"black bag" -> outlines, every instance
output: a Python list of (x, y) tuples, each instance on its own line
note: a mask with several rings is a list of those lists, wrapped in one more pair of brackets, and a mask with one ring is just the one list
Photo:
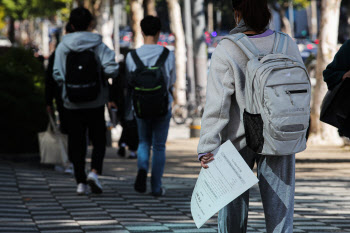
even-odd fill
[(88, 102), (96, 100), (100, 92), (100, 83), (101, 79), (100, 64), (97, 60), (96, 55), (92, 49), (80, 52), (72, 51), (68, 53), (66, 61), (66, 71), (65, 80), (66, 90), (67, 96), (70, 102), (75, 103)]
[(321, 109), (320, 120), (325, 123), (329, 124), (339, 129), (339, 133), (346, 137), (350, 137), (350, 103), (349, 99), (350, 95), (350, 79), (347, 78), (339, 84), (333, 89), (327, 92), (322, 103)]
[(133, 101), (134, 109), (138, 118), (151, 118), (160, 117), (166, 115), (168, 111), (168, 92), (163, 71), (163, 66), (169, 54), (169, 50), (165, 48), (158, 59), (155, 65), (151, 67), (146, 67), (142, 62), (135, 51), (131, 52), (132, 57), (137, 67), (137, 69), (133, 72), (131, 76), (130, 85), (133, 90)]

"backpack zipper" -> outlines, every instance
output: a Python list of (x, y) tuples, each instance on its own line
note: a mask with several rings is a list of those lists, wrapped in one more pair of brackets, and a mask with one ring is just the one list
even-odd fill
[(287, 90), (286, 92), (289, 96), (291, 102), (294, 107), (294, 102), (292, 98), (293, 93), (294, 94), (298, 94), (307, 93), (307, 90), (305, 89), (301, 90)]
[(286, 91), (287, 93), (294, 94), (298, 94), (307, 93), (307, 89), (302, 89), (304, 90), (290, 90)]
[(291, 92), (290, 91), (286, 91), (286, 92), (288, 95), (290, 99), (292, 105), (294, 106), (294, 102), (291, 96)]

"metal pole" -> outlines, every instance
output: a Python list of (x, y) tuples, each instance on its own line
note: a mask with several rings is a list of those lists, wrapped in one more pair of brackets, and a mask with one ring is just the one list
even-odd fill
[(193, 49), (193, 44), (192, 23), (192, 15), (191, 4), (191, 0), (184, 0), (184, 7), (185, 29), (185, 36), (187, 47), (187, 64), (186, 62), (187, 68), (187, 73), (189, 92), (188, 99), (189, 103), (190, 103), (194, 104), (196, 100), (195, 89), (195, 74), (194, 70)]

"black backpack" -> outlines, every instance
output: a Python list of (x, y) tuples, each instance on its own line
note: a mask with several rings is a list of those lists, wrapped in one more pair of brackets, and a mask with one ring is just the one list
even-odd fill
[(130, 85), (133, 90), (133, 101), (134, 109), (138, 118), (151, 118), (160, 117), (166, 115), (168, 111), (168, 92), (163, 71), (163, 66), (169, 54), (169, 50), (165, 48), (158, 59), (155, 65), (151, 67), (146, 67), (140, 59), (137, 54), (135, 50), (131, 52), (132, 57), (137, 67), (137, 69), (132, 73), (130, 81)]
[(321, 107), (320, 120), (325, 123), (329, 124), (337, 128), (338, 128), (340, 135), (350, 138), (350, 104), (349, 100), (350, 94), (350, 79), (347, 78), (339, 84), (333, 89), (327, 92), (327, 93), (323, 100)]
[(67, 96), (70, 102), (75, 103), (89, 102), (96, 100), (100, 92), (101, 84), (100, 86), (101, 76), (101, 66), (97, 59), (93, 49), (89, 49), (81, 52), (72, 51), (68, 53), (66, 60), (66, 71), (65, 80), (66, 90)]

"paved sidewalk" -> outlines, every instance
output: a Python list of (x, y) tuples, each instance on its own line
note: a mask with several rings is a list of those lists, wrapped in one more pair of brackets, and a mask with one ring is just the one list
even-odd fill
[[(203, 228), (197, 230), (191, 218), (190, 209), (190, 200), (192, 192), (199, 170), (199, 166), (195, 155), (197, 140), (173, 138), (167, 143), (167, 164), (163, 182), (168, 191), (165, 197), (156, 198), (148, 194), (138, 194), (133, 189), (134, 177), (137, 171), (136, 161), (116, 157), (116, 149), (109, 148), (105, 162), (105, 172), (101, 180), (104, 187), (103, 195), (75, 196), (76, 185), (72, 176), (57, 172), (50, 168), (36, 164), (24, 164), (5, 161), (0, 161), (0, 232), (40, 232), (44, 233), (95, 232), (131, 233), (142, 232), (175, 232), (179, 233), (204, 232), (217, 232), (216, 227), (217, 222), (215, 217), (208, 222)], [(307, 151), (297, 156), (297, 176), (294, 232), (318, 233), (323, 232), (350, 232), (350, 150), (333, 147), (310, 147)], [(265, 232), (264, 219), (258, 188), (254, 186), (251, 193), (249, 224), (249, 232)]]

